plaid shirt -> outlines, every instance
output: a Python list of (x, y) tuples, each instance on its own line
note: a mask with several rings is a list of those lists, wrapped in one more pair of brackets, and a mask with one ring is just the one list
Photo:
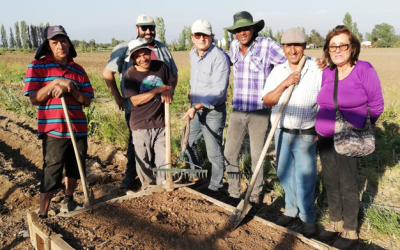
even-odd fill
[(248, 49), (244, 57), (241, 55), (240, 49), (241, 43), (237, 40), (232, 41), (230, 48), (230, 56), (233, 67), (233, 73), (234, 87), (232, 104), (234, 109), (240, 111), (254, 111), (266, 108), (262, 100), (262, 91), (266, 82), (266, 80), (273, 67), (273, 64), (283, 64), (286, 60), (285, 55), (280, 45), (276, 42), (269, 38), (261, 37), (257, 37)]
[[(322, 72), (318, 67), (317, 62), (307, 59), (301, 72), (301, 77), (298, 85), (295, 85), (291, 96), (285, 108), (279, 123), (278, 128), (297, 129), (308, 129), (314, 127), (318, 110), (318, 106), (316, 102), (317, 96), (321, 88), (322, 76)], [(276, 66), (269, 76), (265, 87), (262, 93), (263, 96), (272, 91), (282, 83), (292, 72), (288, 63), (288, 61), (286, 63)], [(282, 94), (277, 104), (272, 107), (271, 114), (271, 123), (275, 123), (274, 122), (287, 92), (287, 88)]]

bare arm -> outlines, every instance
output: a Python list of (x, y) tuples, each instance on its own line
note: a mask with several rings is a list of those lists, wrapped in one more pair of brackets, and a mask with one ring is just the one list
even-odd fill
[(169, 91), (173, 88), (170, 86), (166, 85), (162, 85), (162, 86), (155, 88), (145, 93), (140, 94), (133, 96), (130, 97), (130, 101), (131, 100), (133, 105), (138, 106), (144, 104), (148, 102), (158, 94), (160, 94), (164, 92), (165, 91)]
[(295, 71), (291, 74), (280, 84), (273, 90), (267, 93), (263, 98), (263, 99), (265, 106), (269, 108), (277, 104), (281, 96), (286, 89), (288, 87), (293, 84), (298, 84), (300, 77), (300, 72)]
[(121, 95), (117, 87), (116, 81), (114, 75), (116, 72), (113, 71), (107, 68), (106, 67), (103, 71), (103, 77), (106, 83), (109, 90), (113, 96), (120, 110), (124, 110), (124, 99)]
[(54, 86), (58, 85), (60, 79), (55, 79), (49, 84), (40, 89), (39, 90), (29, 94), (30, 100), (33, 105), (39, 105), (44, 102), (45, 102), (51, 97), (50, 92), (53, 90)]

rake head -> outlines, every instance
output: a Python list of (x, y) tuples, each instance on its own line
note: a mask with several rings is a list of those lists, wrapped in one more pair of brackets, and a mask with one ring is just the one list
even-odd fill
[(207, 174), (208, 170), (198, 169), (165, 169), (155, 168), (154, 170), (153, 168), (153, 173), (157, 175), (159, 177), (161, 177), (168, 174), (172, 175), (175, 179), (182, 178), (188, 178), (192, 175), (194, 174), (196, 175), (201, 179), (207, 178)]

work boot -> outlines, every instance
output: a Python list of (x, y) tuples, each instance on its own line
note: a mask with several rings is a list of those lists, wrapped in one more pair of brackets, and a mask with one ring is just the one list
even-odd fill
[(332, 221), (327, 225), (325, 227), (318, 236), (319, 239), (325, 241), (333, 240), (339, 233), (343, 231), (343, 221), (336, 222), (332, 222)]
[(296, 218), (289, 216), (284, 215), (280, 216), (276, 222), (276, 224), (284, 227), (288, 225), (289, 223), (295, 219)]
[(335, 241), (333, 245), (333, 247), (335, 247), (342, 250), (350, 249), (353, 246), (358, 242), (358, 235), (356, 231), (354, 230), (345, 230), (340, 234), (340, 238)]
[(309, 238), (315, 235), (317, 231), (317, 229), (315, 223), (304, 223), (303, 225), (302, 232), (304, 236)]
[(60, 212), (63, 213), (67, 213), (78, 210), (83, 209), (84, 207), (83, 205), (78, 203), (74, 200), (71, 200), (66, 203), (64, 203), (61, 205)]

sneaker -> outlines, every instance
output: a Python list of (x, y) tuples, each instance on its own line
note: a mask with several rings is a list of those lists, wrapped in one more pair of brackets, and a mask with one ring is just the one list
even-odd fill
[(340, 238), (335, 241), (333, 245), (333, 247), (335, 247), (342, 250), (350, 249), (353, 246), (358, 242), (358, 235), (356, 231), (354, 230), (345, 230), (340, 234)]
[(288, 225), (289, 223), (295, 219), (296, 218), (289, 216), (284, 215), (280, 216), (276, 222), (276, 224), (284, 227)]
[(72, 200), (67, 203), (63, 203), (61, 206), (60, 211), (62, 213), (68, 213), (74, 211), (79, 210), (84, 208), (82, 204), (80, 204), (73, 200)]
[(309, 238), (315, 235), (317, 231), (317, 229), (315, 223), (304, 223), (303, 225), (302, 232), (304, 236)]
[(343, 221), (336, 222), (332, 222), (332, 221), (327, 225), (325, 227), (318, 236), (319, 239), (325, 241), (329, 241), (334, 239), (339, 233), (343, 231)]

